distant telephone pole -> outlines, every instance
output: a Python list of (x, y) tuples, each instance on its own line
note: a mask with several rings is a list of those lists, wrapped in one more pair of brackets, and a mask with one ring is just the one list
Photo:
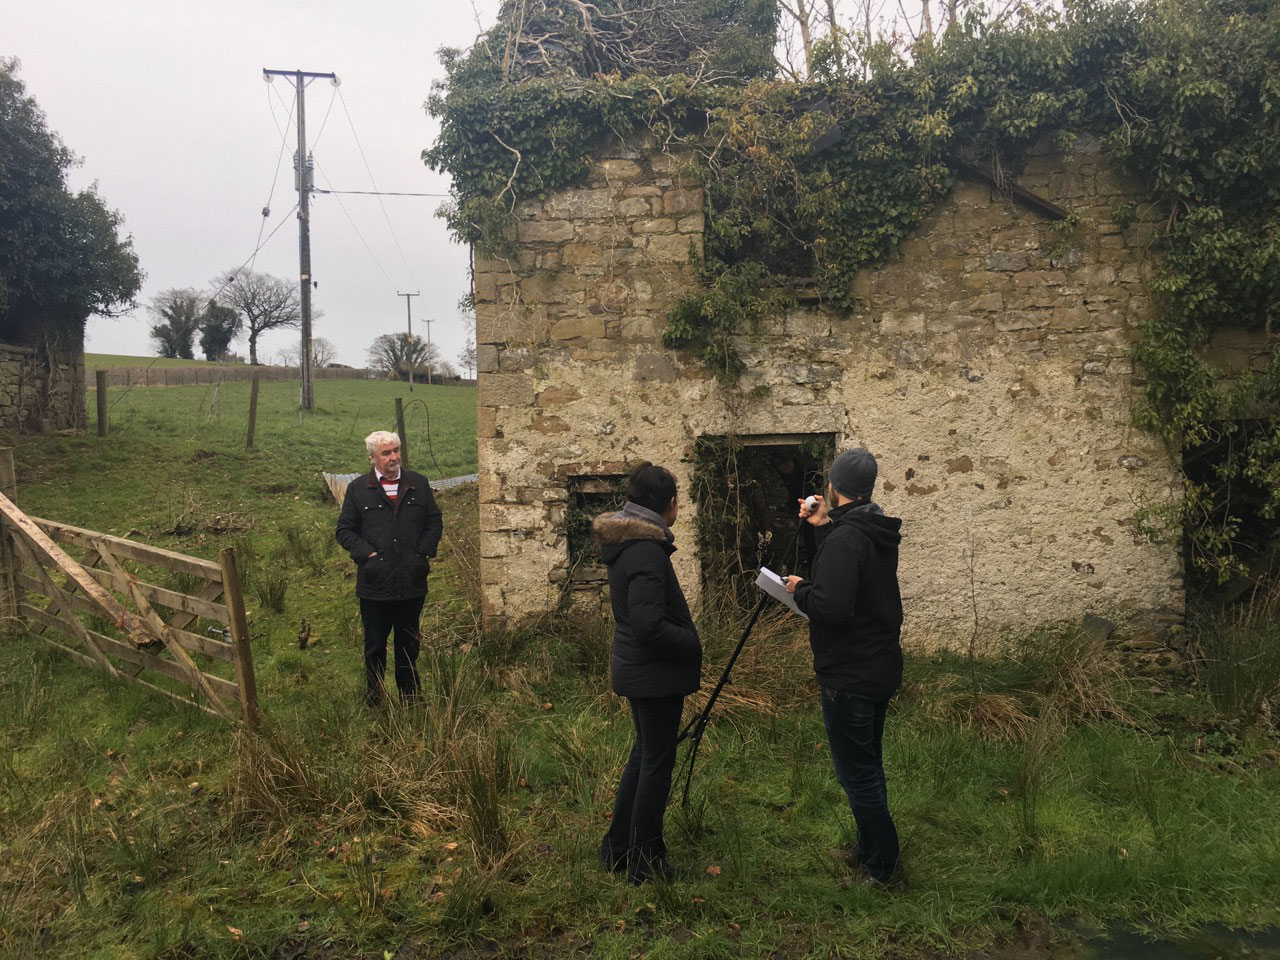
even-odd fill
[[(412, 344), (412, 332), (411, 297), (420, 296), (420, 292), (408, 293), (401, 293), (396, 294), (406, 299), (407, 322), (407, 330), (408, 338), (406, 342), (406, 356), (410, 358), (408, 364), (408, 375), (409, 391), (412, 392), (414, 383), (413, 378)], [(428, 378), (430, 383), (430, 367), (428, 367)]]
[(309, 224), (309, 198), (313, 187), (310, 161), (306, 145), (305, 120), (305, 87), (311, 79), (325, 78), (337, 85), (338, 79), (334, 73), (263, 69), (263, 76), (269, 82), (274, 75), (290, 78), (295, 88), (296, 102), (297, 153), (295, 163), (297, 173), (299, 237), (299, 272), (301, 319), (301, 346), (300, 355), (301, 395), (300, 404), (303, 410), (314, 410), (311, 294), (312, 286)]
[(427, 331), (426, 344), (427, 342), (429, 360), (428, 367), (428, 384), (431, 385), (432, 381), (432, 363), (430, 362), (431, 348), (431, 334), (430, 329), (433, 319), (428, 316), (425, 320)]

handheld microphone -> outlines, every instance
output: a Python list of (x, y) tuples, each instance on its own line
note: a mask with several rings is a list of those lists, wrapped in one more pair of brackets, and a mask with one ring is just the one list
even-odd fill
[(820, 507), (820, 503), (816, 496), (811, 495), (805, 499), (804, 504), (807, 511), (811, 514), (816, 513)]

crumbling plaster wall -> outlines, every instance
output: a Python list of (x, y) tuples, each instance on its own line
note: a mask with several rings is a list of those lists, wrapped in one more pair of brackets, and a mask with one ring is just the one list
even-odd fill
[(981, 184), (963, 180), (904, 244), (892, 263), (860, 273), (855, 285), (860, 306), (850, 315), (804, 304), (739, 344), (749, 367), (738, 390), (720, 389), (696, 360), (661, 346), (666, 313), (680, 292), (695, 282), (688, 255), (702, 246), (702, 192), (679, 178), (679, 160), (653, 150), (608, 150), (582, 186), (521, 207), (517, 258), (476, 261), (482, 596), (488, 621), (513, 621), (556, 605), (569, 579), (564, 521), (570, 476), (620, 473), (645, 458), (668, 466), (677, 477), (682, 501), (674, 563), (695, 607), (701, 590), (690, 493), (693, 445), (698, 436), (835, 433), (838, 447), (865, 445), (881, 459), (880, 504), (905, 522), (900, 564), (909, 640), (957, 645), (1011, 626), (1078, 618), (1085, 610), (1119, 617), (1153, 610), (1176, 615), (1183, 605), (1181, 562), (1175, 545), (1150, 543), (1135, 527), (1139, 506), (1178, 495), (1178, 465), (1161, 443), (1131, 426), (1131, 406), (1141, 389), (1129, 358), (1134, 330), (1150, 309), (1149, 226), (1139, 221), (1122, 231), (1109, 214), (1133, 192), (1104, 167), (1096, 142), (1080, 136), (1068, 150), (1044, 146), (1031, 150), (1019, 184), (1077, 214), (1079, 225), (1066, 231)]

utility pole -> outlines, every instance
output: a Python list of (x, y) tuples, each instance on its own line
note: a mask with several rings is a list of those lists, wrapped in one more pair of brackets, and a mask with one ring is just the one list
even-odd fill
[(263, 76), (270, 83), (273, 76), (283, 76), (291, 79), (295, 89), (296, 109), (297, 150), (295, 168), (297, 173), (299, 237), (299, 272), (301, 319), (301, 345), (299, 362), (301, 381), (300, 405), (303, 410), (314, 410), (311, 294), (312, 287), (309, 220), (309, 198), (313, 188), (311, 166), (306, 145), (305, 118), (305, 88), (310, 79), (327, 78), (336, 86), (339, 80), (334, 73), (263, 69)]
[[(432, 318), (428, 316), (425, 321), (427, 328), (427, 336), (426, 341), (428, 349), (429, 358), (431, 353), (431, 338), (430, 327), (433, 320)], [(432, 381), (432, 366), (430, 362), (428, 364), (428, 384), (431, 385)]]
[[(411, 357), (412, 345), (412, 331), (411, 298), (421, 295), (419, 292), (409, 293), (399, 293), (398, 291), (397, 295), (405, 298), (406, 302), (407, 320), (407, 328), (408, 338), (406, 342), (406, 356)], [(412, 392), (414, 383), (413, 378), (413, 363), (411, 358), (407, 366), (408, 366), (408, 375), (409, 391)], [(428, 376), (430, 381), (430, 367), (428, 367)]]

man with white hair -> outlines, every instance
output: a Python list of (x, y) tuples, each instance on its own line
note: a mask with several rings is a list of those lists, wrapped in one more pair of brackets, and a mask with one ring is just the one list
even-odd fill
[(364, 630), (365, 700), (372, 707), (380, 704), (383, 697), (387, 639), (394, 628), (394, 674), (401, 701), (412, 702), (418, 697), (419, 681), (416, 664), (420, 646), (419, 621), (426, 594), (430, 558), (434, 557), (443, 531), (442, 517), (426, 477), (400, 467), (400, 438), (392, 432), (376, 431), (364, 439), (372, 469), (348, 484), (336, 530), (336, 539), (356, 563), (356, 591)]

